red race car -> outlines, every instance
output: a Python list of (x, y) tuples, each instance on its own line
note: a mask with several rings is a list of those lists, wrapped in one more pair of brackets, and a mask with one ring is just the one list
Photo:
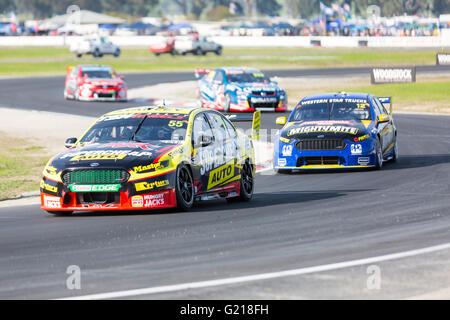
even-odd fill
[(117, 74), (115, 70), (109, 66), (89, 65), (67, 66), (67, 73), (65, 83), (64, 95), (65, 99), (70, 99), (84, 101), (127, 101), (127, 86), (122, 75)]
[(153, 53), (157, 56), (158, 56), (163, 53), (169, 53), (173, 55), (175, 54), (174, 47), (175, 41), (174, 37), (169, 37), (171, 38), (165, 38), (165, 40), (161, 42), (155, 43), (150, 46), (149, 51)]

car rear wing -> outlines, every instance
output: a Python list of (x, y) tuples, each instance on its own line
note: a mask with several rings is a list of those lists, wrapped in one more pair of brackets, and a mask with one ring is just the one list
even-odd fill
[(211, 70), (212, 69), (200, 68), (195, 68), (195, 75), (196, 79), (199, 79), (209, 74)]
[(378, 97), (379, 101), (384, 105), (390, 104), (389, 105), (389, 110), (391, 116), (393, 112), (393, 97)]
[(252, 132), (250, 138), (254, 140), (259, 140), (260, 136), (261, 118), (261, 111), (256, 111), (252, 114), (236, 114), (228, 115), (226, 118), (232, 122), (252, 122)]

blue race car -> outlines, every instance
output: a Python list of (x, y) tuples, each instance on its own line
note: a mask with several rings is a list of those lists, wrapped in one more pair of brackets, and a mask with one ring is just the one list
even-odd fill
[(224, 67), (212, 70), (206, 69), (196, 69), (195, 74), (198, 79), (198, 94), (202, 107), (210, 108), (227, 112), (238, 111), (251, 112), (259, 110), (264, 111), (278, 111), (283, 112), (287, 110), (287, 96), (285, 91), (279, 87), (277, 83), (270, 80), (264, 73), (257, 69), (252, 68), (234, 67)]
[[(373, 95), (365, 93), (333, 93), (308, 96), (301, 100), (292, 112), (286, 121), (286, 117), (278, 117), (276, 123), (285, 126), (275, 135), (274, 148), (274, 168), (278, 173), (288, 172), (292, 170), (315, 169), (355, 168), (373, 168), (380, 169), (385, 161), (396, 161), (398, 157), (397, 138), (397, 130), (392, 117), (392, 98), (378, 98)], [(385, 108), (383, 103), (390, 103), (390, 113)]]

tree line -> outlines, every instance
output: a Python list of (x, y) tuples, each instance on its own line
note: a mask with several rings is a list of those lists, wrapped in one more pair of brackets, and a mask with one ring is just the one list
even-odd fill
[(320, 13), (320, 3), (326, 6), (337, 8), (346, 4), (350, 5), (352, 14), (364, 17), (367, 15), (367, 8), (371, 5), (377, 5), (380, 9), (381, 16), (413, 15), (436, 15), (450, 12), (450, 0), (0, 0), (0, 13), (14, 12), (18, 14), (30, 15), (37, 19), (47, 18), (56, 15), (66, 13), (67, 7), (74, 4), (85, 10), (90, 10), (98, 12), (122, 14), (129, 17), (156, 16), (163, 16), (173, 14), (181, 14), (193, 19), (208, 19), (208, 13), (215, 12), (220, 8), (224, 18), (235, 16), (276, 16), (282, 14), (295, 18), (301, 17), (306, 19), (317, 17)]

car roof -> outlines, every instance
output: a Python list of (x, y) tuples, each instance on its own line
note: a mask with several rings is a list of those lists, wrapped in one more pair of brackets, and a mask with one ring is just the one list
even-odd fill
[(113, 70), (113, 67), (105, 65), (79, 65), (77, 66), (83, 70)]
[(104, 116), (116, 115), (121, 114), (143, 113), (152, 114), (163, 114), (168, 113), (179, 114), (183, 114), (187, 115), (196, 110), (212, 110), (199, 107), (185, 106), (142, 106), (140, 107), (136, 107), (116, 110), (105, 114)]
[(226, 72), (226, 73), (236, 71), (243, 71), (247, 73), (254, 73), (254, 72), (259, 73), (261, 72), (259, 69), (247, 67), (221, 67), (216, 69), (221, 70), (222, 70)]
[(344, 98), (353, 99), (368, 99), (368, 98), (373, 95), (366, 93), (357, 93), (353, 92), (349, 93), (345, 92), (338, 92), (334, 93), (330, 93), (311, 95), (303, 98), (301, 101), (305, 101), (319, 99)]

